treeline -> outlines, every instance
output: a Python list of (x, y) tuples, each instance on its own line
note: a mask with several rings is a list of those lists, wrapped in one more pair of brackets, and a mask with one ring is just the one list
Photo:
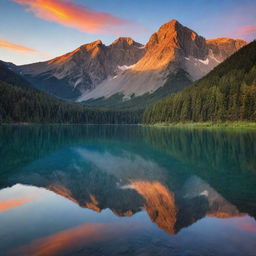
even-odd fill
[(54, 98), (42, 92), (34, 90), (17, 87), (2, 81), (0, 81), (0, 123), (17, 123), (24, 122), (35, 123), (75, 123), (98, 124), (127, 124), (125, 123), (133, 124), (138, 123), (141, 118), (142, 112), (140, 111), (121, 111), (93, 110), (78, 104), (65, 102)]
[(145, 112), (143, 116), (143, 122), (151, 124), (166, 122), (195, 122), (218, 121), (256, 121), (256, 41), (253, 42), (244, 47), (221, 64), (203, 78), (184, 90), (158, 102), (147, 110)]

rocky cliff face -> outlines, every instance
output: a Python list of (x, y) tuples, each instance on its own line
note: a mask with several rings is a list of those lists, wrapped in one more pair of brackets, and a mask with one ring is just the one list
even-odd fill
[(145, 70), (160, 69), (165, 68), (172, 62), (177, 62), (181, 61), (180, 57), (191, 56), (202, 59), (206, 56), (208, 51), (205, 43), (205, 39), (197, 34), (191, 30), (183, 26), (176, 20), (172, 20), (172, 21), (161, 26), (158, 32), (154, 33), (151, 37), (146, 45), (147, 52), (143, 58), (138, 62), (134, 68), (134, 70), (138, 70), (140, 71)]
[(183, 88), (179, 83), (178, 89), (172, 78), (177, 74), (182, 72), (185, 76), (185, 80), (193, 81), (198, 79), (205, 75), (212, 69), (240, 48), (246, 44), (246, 41), (223, 38), (207, 40), (190, 29), (182, 25), (177, 20), (173, 20), (160, 27), (158, 31), (151, 36), (147, 44), (144, 46), (136, 42), (130, 38), (120, 38), (116, 40), (110, 45), (106, 46), (99, 40), (92, 43), (83, 45), (74, 51), (62, 56), (46, 62), (39, 63), (21, 66), (17, 70), (40, 88), (59, 97), (73, 99), (79, 101), (85, 101), (104, 97), (107, 98), (113, 95), (118, 94), (122, 95), (123, 99), (128, 99), (134, 96), (140, 96), (148, 93), (152, 93), (168, 84), (168, 93), (174, 92)]

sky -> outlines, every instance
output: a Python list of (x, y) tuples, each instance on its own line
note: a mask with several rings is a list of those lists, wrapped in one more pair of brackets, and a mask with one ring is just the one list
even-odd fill
[(207, 39), (221, 37), (241, 38), (249, 42), (256, 38), (256, 0), (250, 0), (0, 0), (0, 60), (11, 62), (19, 65), (47, 60), (62, 55), (75, 49), (84, 44), (100, 39), (104, 44), (109, 45), (117, 38), (121, 36), (128, 36), (141, 43), (146, 43), (152, 33), (156, 32), (161, 25), (173, 19), (177, 19), (182, 24), (190, 28)]

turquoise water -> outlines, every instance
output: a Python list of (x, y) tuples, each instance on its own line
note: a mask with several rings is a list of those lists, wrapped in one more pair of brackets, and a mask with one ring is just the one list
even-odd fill
[(84, 126), (0, 126), (0, 255), (36, 256), (117, 255), (209, 255), (246, 256), (255, 255), (256, 248), (256, 131), (190, 130), (128, 126)]

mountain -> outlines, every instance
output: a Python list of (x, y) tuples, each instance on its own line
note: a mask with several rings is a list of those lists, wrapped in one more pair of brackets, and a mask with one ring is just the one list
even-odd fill
[(125, 67), (135, 63), (142, 57), (145, 51), (144, 47), (130, 38), (121, 37), (108, 46), (104, 45), (100, 40), (87, 44), (81, 46), (75, 50), (62, 56), (53, 59), (49, 61), (26, 65), (20, 66), (16, 68), (16, 71), (23, 75), (40, 89), (61, 98), (70, 99), (74, 100), (85, 91), (92, 90), (101, 82), (111, 76), (111, 77), (115, 76), (118, 71), (127, 68)]
[(141, 114), (140, 112), (108, 111), (103, 111), (91, 110), (78, 104), (65, 102), (57, 99), (43, 92), (39, 91), (22, 77), (8, 68), (8, 66), (13, 67), (11, 64), (0, 62), (0, 123), (32, 122), (33, 123), (133, 123), (137, 123), (140, 118)]
[(184, 90), (158, 102), (146, 111), (144, 115), (144, 122), (148, 123), (169, 122), (180, 122), (191, 121), (195, 122), (208, 121), (256, 121), (256, 41), (253, 41), (234, 54), (203, 78)]
[(103, 97), (107, 98), (121, 93), (123, 99), (130, 99), (136, 96), (142, 96), (148, 93), (151, 94), (157, 92), (157, 90), (164, 87), (168, 87), (164, 96), (176, 91), (181, 90), (193, 81), (202, 77), (233, 53), (246, 44), (246, 41), (222, 38), (211, 40), (206, 40), (190, 29), (182, 25), (177, 20), (173, 20), (161, 26), (159, 30), (151, 36), (148, 42), (145, 46), (146, 51), (144, 55), (136, 64), (129, 67), (125, 70), (114, 77), (110, 77), (102, 82), (94, 89), (89, 92), (85, 92), (79, 101), (83, 101), (91, 99), (95, 99)]
[(190, 29), (182, 25), (177, 20), (173, 20), (161, 26), (159, 30), (151, 36), (149, 40), (145, 46), (136, 42), (130, 38), (120, 38), (116, 40), (109, 46), (104, 45), (100, 40), (84, 45), (73, 51), (64, 55), (45, 62), (37, 63), (16, 67), (15, 71), (21, 74), (40, 89), (61, 98), (66, 99), (83, 102), (87, 105), (95, 107), (141, 108), (188, 86), (193, 81), (200, 78), (209, 72), (213, 68), (241, 47), (246, 44), (246, 41), (223, 38), (210, 40), (206, 40)]

